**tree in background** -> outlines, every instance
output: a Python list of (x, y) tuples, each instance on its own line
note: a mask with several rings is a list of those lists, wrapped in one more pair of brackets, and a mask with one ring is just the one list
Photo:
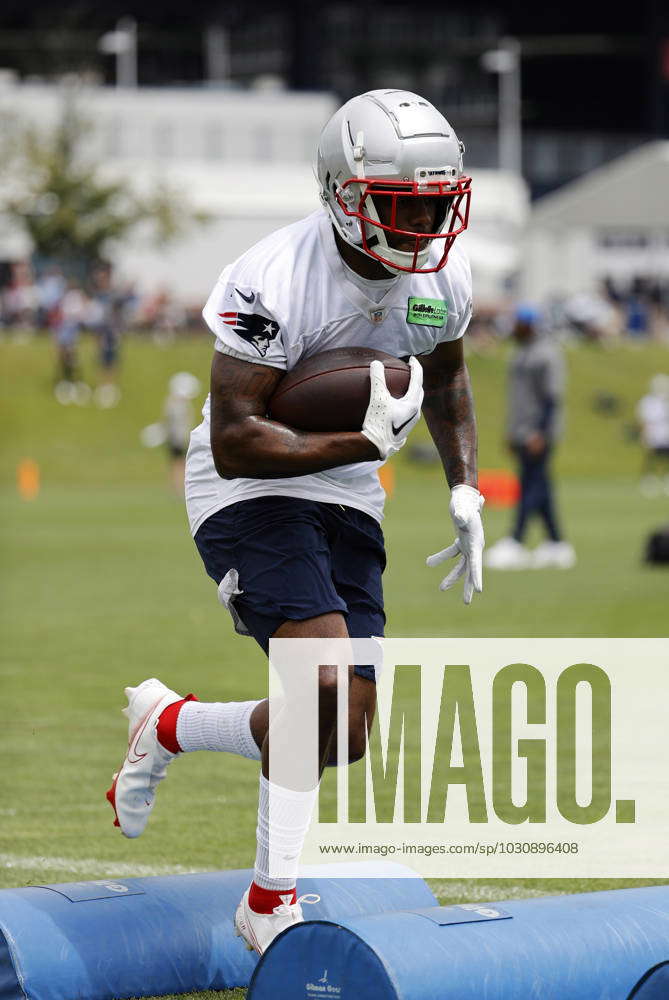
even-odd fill
[(32, 243), (37, 265), (56, 264), (65, 272), (82, 280), (105, 259), (111, 244), (148, 230), (156, 244), (162, 244), (179, 236), (195, 222), (206, 222), (206, 216), (193, 211), (182, 196), (164, 186), (159, 186), (149, 195), (140, 194), (125, 180), (105, 178), (99, 165), (92, 162), (85, 152), (85, 139), (89, 125), (77, 110), (73, 100), (65, 100), (59, 124), (49, 132), (26, 126), (7, 116), (1, 124), (0, 166), (9, 182), (0, 198), (0, 210), (26, 232)]

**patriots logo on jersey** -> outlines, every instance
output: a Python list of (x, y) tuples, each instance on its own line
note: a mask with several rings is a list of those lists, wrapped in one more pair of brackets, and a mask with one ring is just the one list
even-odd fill
[(224, 312), (218, 314), (226, 325), (232, 328), (236, 334), (254, 347), (261, 356), (265, 358), (271, 342), (279, 335), (279, 325), (266, 317), (255, 314), (248, 314), (236, 312)]

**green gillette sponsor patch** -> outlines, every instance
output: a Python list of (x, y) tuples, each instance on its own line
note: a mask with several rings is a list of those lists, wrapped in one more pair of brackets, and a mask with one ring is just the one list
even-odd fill
[(412, 324), (424, 325), (438, 327), (443, 327), (448, 317), (448, 305), (444, 300), (425, 298), (409, 297), (406, 321)]

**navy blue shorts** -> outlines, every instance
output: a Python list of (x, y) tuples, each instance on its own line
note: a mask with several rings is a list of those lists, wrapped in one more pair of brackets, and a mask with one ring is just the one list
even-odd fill
[[(232, 568), (238, 571), (240, 593), (234, 600), (234, 608), (248, 631), (267, 654), (270, 638), (285, 621), (306, 619), (331, 612), (343, 613), (351, 638), (364, 638), (384, 635), (385, 617), (383, 608), (382, 575), (386, 562), (383, 534), (379, 524), (370, 516), (355, 508), (282, 496), (267, 496), (242, 501), (219, 510), (207, 519), (196, 532), (195, 541), (208, 574), (218, 585)], [(362, 665), (354, 669), (359, 675), (374, 680), (373, 667)]]

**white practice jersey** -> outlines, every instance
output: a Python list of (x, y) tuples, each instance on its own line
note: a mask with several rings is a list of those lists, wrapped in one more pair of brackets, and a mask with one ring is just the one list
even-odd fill
[[(327, 349), (362, 346), (377, 349), (399, 358), (431, 353), (440, 342), (460, 339), (465, 332), (472, 310), (470, 267), (465, 253), (454, 243), (446, 266), (438, 273), (397, 275), (380, 299), (373, 282), (357, 280), (339, 255), (326, 211), (319, 211), (266, 237), (224, 269), (202, 313), (216, 340), (215, 349), (239, 359), (290, 371), (300, 361)], [(203, 421), (191, 434), (186, 473), (186, 500), (192, 534), (213, 512), (236, 502), (267, 495), (289, 496), (356, 507), (380, 521), (383, 516), (384, 493), (376, 473), (382, 462), (363, 462), (298, 477), (273, 479), (221, 479), (215, 469), (210, 445), (209, 396), (203, 408)]]

